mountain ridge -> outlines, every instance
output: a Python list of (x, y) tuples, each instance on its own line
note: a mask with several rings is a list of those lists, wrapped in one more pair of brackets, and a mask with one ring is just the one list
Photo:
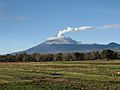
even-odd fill
[(120, 50), (120, 44), (113, 42), (112, 42), (108, 44), (83, 44), (76, 41), (68, 37), (53, 37), (48, 39), (44, 42), (43, 42), (40, 44), (29, 49), (19, 52), (16, 53), (20, 53), (25, 52), (29, 54), (36, 53), (61, 53), (76, 52), (83, 52), (96, 51), (100, 51), (105, 49)]

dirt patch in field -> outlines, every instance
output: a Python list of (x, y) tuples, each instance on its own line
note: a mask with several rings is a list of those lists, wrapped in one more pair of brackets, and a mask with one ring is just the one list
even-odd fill
[(0, 62), (0, 64), (9, 64), (7, 65), (11, 64), (14, 65), (18, 65), (21, 64), (19, 65), (23, 64), (27, 65), (25, 64), (30, 65), (38, 65), (45, 64), (45, 62)]
[(60, 82), (67, 81), (63, 78), (59, 77), (45, 77), (47, 78), (42, 78), (42, 80), (53, 82)]
[(67, 79), (60, 77), (23, 77), (19, 79), (26, 81), (37, 82), (37, 83), (40, 82), (40, 83), (43, 82), (66, 82), (67, 80)]

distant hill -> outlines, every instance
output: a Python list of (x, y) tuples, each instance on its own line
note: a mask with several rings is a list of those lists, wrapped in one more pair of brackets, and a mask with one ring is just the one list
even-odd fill
[(54, 37), (52, 38), (51, 38), (42, 43), (27, 50), (21, 52), (17, 52), (20, 53), (25, 52), (29, 54), (36, 53), (58, 53), (73, 52), (80, 52), (95, 51), (100, 51), (104, 49), (107, 49), (118, 50), (116, 51), (120, 50), (120, 44), (115, 43), (113, 42), (106, 45), (104, 44), (82, 44), (68, 37)]

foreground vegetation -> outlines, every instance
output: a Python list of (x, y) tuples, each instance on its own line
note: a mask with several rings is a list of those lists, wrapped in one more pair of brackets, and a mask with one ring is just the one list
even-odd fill
[(99, 60), (95, 61), (96, 60), (92, 61), (60, 61), (42, 62), (1, 62), (0, 65), (0, 90), (120, 90), (120, 60), (104, 61)]
[(120, 59), (120, 53), (115, 51), (113, 51), (109, 49), (105, 50), (104, 50), (100, 52), (95, 51), (93, 52), (83, 52), (85, 53), (79, 52), (63, 53), (47, 54), (40, 54), (38, 53), (28, 54), (24, 52), (22, 53), (11, 55), (11, 54), (4, 55), (0, 55), (0, 62), (34, 62), (49, 61), (78, 61), (85, 60), (83, 61), (88, 60), (109, 60)]

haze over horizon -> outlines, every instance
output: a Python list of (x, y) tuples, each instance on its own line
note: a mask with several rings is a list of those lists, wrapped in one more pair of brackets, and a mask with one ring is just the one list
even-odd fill
[[(59, 31), (64, 29), (67, 27), (72, 27), (74, 28), (82, 26), (93, 26), (97, 27), (98, 26), (111, 25), (115, 25), (120, 24), (120, 0), (92, 0), (94, 1), (86, 0), (0, 0), (0, 50), (0, 54), (2, 54), (20, 51), (30, 48), (46, 40), (46, 38), (56, 35)], [(91, 30), (87, 30), (79, 32), (70, 33), (66, 33), (65, 35), (77, 41), (81, 41), (83, 43), (100, 43), (107, 44), (111, 42), (113, 42), (120, 43), (120, 37), (119, 32), (120, 34), (120, 28), (103, 28), (105, 29)]]

